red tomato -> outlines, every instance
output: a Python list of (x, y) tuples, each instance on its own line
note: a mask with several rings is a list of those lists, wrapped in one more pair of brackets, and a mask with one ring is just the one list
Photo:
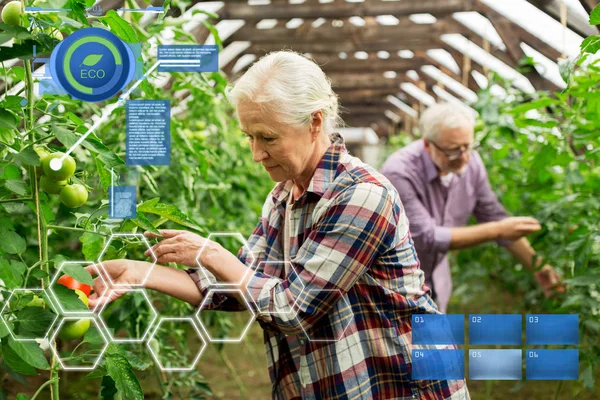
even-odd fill
[(81, 283), (76, 280), (70, 276), (68, 275), (64, 275), (58, 279), (57, 283), (65, 286), (73, 290), (79, 290), (83, 292), (88, 298), (91, 292), (91, 286), (84, 284)]

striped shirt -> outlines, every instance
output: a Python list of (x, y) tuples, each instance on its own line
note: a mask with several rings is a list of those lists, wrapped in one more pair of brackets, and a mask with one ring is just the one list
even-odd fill
[[(411, 349), (426, 347), (412, 345), (411, 314), (438, 313), (436, 306), (429, 295), (409, 231), (409, 224), (397, 191), (385, 177), (347, 152), (341, 136), (334, 134), (330, 147), (320, 162), (306, 192), (294, 201), (290, 211), (289, 238), (290, 262), (285, 262), (282, 242), (287, 200), (293, 185), (291, 181), (278, 183), (266, 200), (259, 223), (238, 255), (239, 259), (253, 269), (246, 295), (263, 329), (270, 377), (273, 384), (272, 399), (469, 399), (465, 381), (415, 381), (411, 379)], [(209, 295), (208, 308), (233, 311), (246, 308), (226, 293), (209, 292), (210, 286), (215, 284), (214, 276), (190, 272), (204, 296)]]

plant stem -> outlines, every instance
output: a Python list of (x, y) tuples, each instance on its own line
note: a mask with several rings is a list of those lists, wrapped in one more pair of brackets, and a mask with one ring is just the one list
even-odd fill
[(557, 388), (555, 392), (554, 400), (558, 400), (559, 399), (559, 395), (564, 381), (559, 381)]
[(48, 224), (46, 227), (48, 229), (57, 230), (74, 231), (78, 232), (91, 233), (103, 236), (109, 236), (109, 235), (102, 233), (94, 231), (83, 229), (85, 228), (67, 227)]
[(36, 398), (41, 392), (45, 387), (55, 382), (51, 379), (50, 379), (40, 386), (33, 396), (32, 396), (30, 400), (35, 400)]
[(26, 198), (7, 199), (0, 199), (0, 203), (5, 203), (18, 202), (22, 202), (31, 201), (34, 199), (30, 197), (26, 197)]
[(246, 396), (246, 391), (245, 387), (234, 366), (228, 358), (223, 350), (219, 350), (218, 353), (221, 359), (238, 386), (240, 393), (240, 398), (245, 400)]

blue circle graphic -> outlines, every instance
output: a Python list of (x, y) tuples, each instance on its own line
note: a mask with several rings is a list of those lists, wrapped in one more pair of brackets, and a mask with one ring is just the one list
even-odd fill
[(85, 28), (70, 35), (55, 48), (51, 55), (50, 61), (52, 77), (62, 88), (74, 98), (89, 102), (98, 102), (111, 98), (123, 89), (131, 80), (135, 71), (135, 61), (132, 49), (111, 32), (100, 28)]

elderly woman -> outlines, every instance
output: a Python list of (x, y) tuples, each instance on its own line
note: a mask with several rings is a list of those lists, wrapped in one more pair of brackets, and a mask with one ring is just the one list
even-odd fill
[[(193, 268), (187, 271), (156, 265), (145, 282), (147, 288), (163, 292), (197, 306), (208, 295), (208, 308), (230, 311), (247, 309), (240, 294), (209, 292), (218, 283), (235, 284), (244, 290), (263, 330), (274, 399), (469, 399), (465, 381), (417, 381), (411, 379), (412, 368), (411, 353), (412, 345), (411, 314), (439, 313), (428, 294), (410, 234), (408, 221), (396, 190), (385, 177), (347, 152), (342, 139), (334, 130), (338, 122), (338, 100), (328, 79), (316, 63), (294, 52), (275, 52), (262, 58), (236, 83), (230, 94), (243, 131), (247, 135), (254, 161), (262, 164), (276, 185), (266, 199), (258, 225), (236, 257), (218, 244), (187, 231), (161, 230), (163, 240), (152, 247), (160, 263), (173, 262)], [(103, 263), (104, 269), (118, 284), (140, 284), (151, 265), (142, 261), (116, 260)], [(196, 258), (204, 246), (199, 262), (209, 274), (196, 270)], [(91, 296), (90, 306), (115, 299), (99, 299)]]

